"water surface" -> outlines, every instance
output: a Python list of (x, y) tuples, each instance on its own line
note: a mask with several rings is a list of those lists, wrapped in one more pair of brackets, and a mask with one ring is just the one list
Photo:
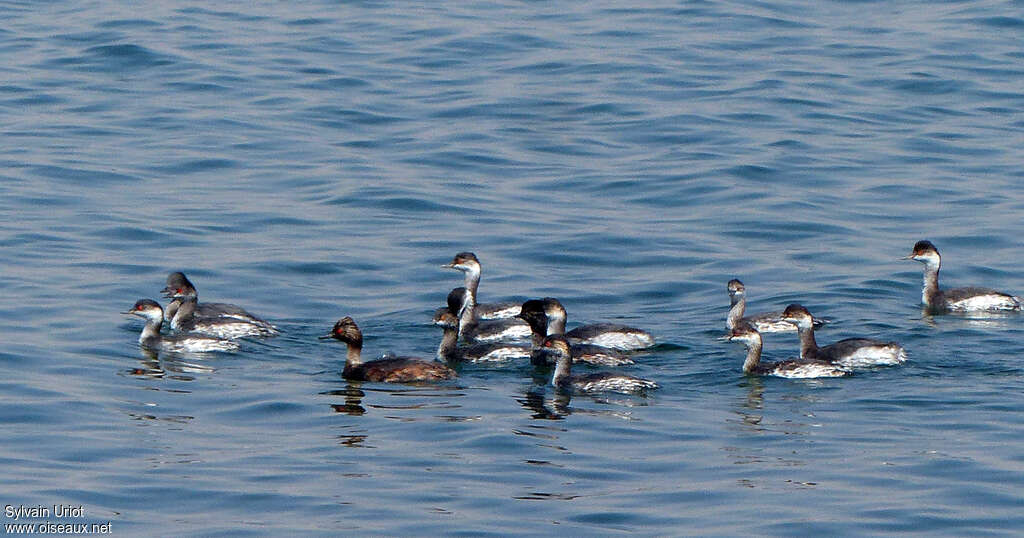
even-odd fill
[[(0, 29), (0, 134), (0, 271), (0, 425), (5, 505), (83, 505), (85, 516), (51, 522), (106, 522), (123, 535), (444, 534), (1013, 534), (1024, 525), (1022, 318), (923, 317), (919, 307), (921, 266), (901, 259), (920, 238), (935, 241), (944, 257), (943, 283), (984, 285), (1019, 293), (1024, 95), (1019, 2), (914, 2), (895, 5), (872, 2), (800, 3), (492, 3), (394, 7), (385, 3), (221, 4), (9, 3)], [(458, 380), (434, 386), (391, 386), (342, 380), (343, 346), (318, 340), (340, 316), (352, 315), (364, 330), (367, 353), (432, 354), (440, 335), (428, 318), (462, 276), (439, 266), (464, 249), (476, 252), (484, 264), (483, 301), (558, 296), (569, 310), (570, 324), (607, 320), (644, 326), (661, 342), (628, 370), (663, 385), (651, 396), (558, 397), (526, 364), (463, 367)], [(796, 300), (832, 322), (818, 342), (860, 335), (900, 341), (910, 353), (910, 363), (835, 380), (748, 379), (741, 375), (742, 348), (721, 341), (730, 278), (746, 282), (752, 310), (776, 309)], [(185, 270), (206, 300), (237, 302), (277, 323), (282, 337), (245, 342), (239, 354), (155, 357), (137, 348), (140, 324), (119, 314), (140, 298), (156, 298), (169, 271)], [(797, 352), (795, 336), (766, 336), (766, 357), (779, 360)]]

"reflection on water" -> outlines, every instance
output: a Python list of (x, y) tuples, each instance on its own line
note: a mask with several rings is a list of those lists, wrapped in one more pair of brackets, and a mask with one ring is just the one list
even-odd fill
[(185, 424), (195, 419), (195, 416), (181, 415), (158, 416), (153, 414), (145, 414), (128, 412), (127, 414), (132, 420), (155, 421), (163, 421), (173, 423)]
[(531, 492), (527, 494), (519, 496), (513, 496), (514, 499), (523, 500), (538, 500), (542, 501), (549, 500), (555, 500), (570, 501), (582, 497), (582, 495), (576, 494), (542, 492)]
[[(525, 392), (523, 396), (515, 398), (523, 408), (531, 412), (531, 418), (543, 420), (561, 420), (573, 414), (584, 415), (601, 416), (626, 420), (637, 420), (631, 412), (621, 409), (649, 405), (644, 395), (618, 395), (610, 396), (602, 394), (574, 394), (570, 391), (553, 389), (548, 392), (548, 387), (533, 387)], [(583, 407), (580, 402), (592, 402), (603, 407), (601, 408)], [(576, 405), (571, 407), (574, 397)]]
[(170, 375), (174, 374), (209, 374), (216, 371), (213, 367), (203, 364), (187, 360), (182, 356), (166, 352), (162, 358), (157, 351), (145, 348), (139, 348), (142, 356), (139, 360), (140, 365), (134, 368), (127, 369), (124, 373), (131, 376), (159, 379), (165, 378), (182, 381), (193, 381), (195, 377), (188, 375)]
[(132, 376), (147, 377), (157, 379), (164, 377), (165, 372), (159, 360), (158, 353), (152, 350), (141, 348), (143, 358), (139, 359), (140, 366), (126, 370), (125, 373)]
[(1019, 325), (1022, 316), (1021, 312), (1007, 311), (988, 311), (954, 312), (936, 314), (927, 308), (921, 308), (921, 320), (931, 327), (938, 327), (939, 318), (956, 319), (963, 320), (968, 327), (990, 330), (1009, 330)]
[[(746, 488), (787, 486), (810, 487), (818, 484), (814, 481), (788, 476), (778, 477), (778, 469), (805, 468), (814, 456), (815, 430), (821, 429), (825, 424), (806, 420), (818, 418), (815, 409), (828, 401), (813, 391), (828, 385), (825, 381), (817, 379), (797, 380), (766, 378), (752, 376), (745, 379), (741, 385), (747, 390), (733, 405), (733, 412), (740, 420), (727, 419), (727, 423), (738, 425), (737, 436), (720, 449), (728, 456), (730, 463), (748, 468), (735, 482)], [(803, 389), (790, 392), (775, 391), (782, 382), (788, 387)]]
[(531, 418), (543, 420), (561, 420), (572, 412), (569, 406), (571, 399), (571, 395), (562, 391), (555, 391), (553, 396), (549, 401), (546, 397), (546, 392), (544, 388), (535, 387), (526, 391), (522, 398), (515, 398), (523, 408), (531, 412)]
[(345, 388), (338, 390), (333, 390), (319, 393), (322, 395), (337, 396), (341, 396), (345, 399), (343, 404), (330, 404), (331, 408), (336, 412), (356, 416), (360, 416), (366, 413), (366, 409), (361, 404), (365, 393), (360, 389), (361, 382), (355, 381), (349, 381)]
[(764, 406), (764, 380), (756, 376), (750, 376), (746, 379), (747, 389), (747, 393), (745, 398), (736, 412), (741, 418), (741, 424), (749, 426), (756, 431), (760, 429), (760, 425), (763, 419), (762, 411)]
[[(437, 386), (429, 383), (415, 384), (393, 384), (371, 383), (345, 379), (345, 388), (319, 392), (322, 395), (343, 397), (345, 403), (333, 403), (329, 404), (333, 411), (354, 416), (365, 415), (369, 409), (390, 411), (424, 411), (462, 409), (461, 405), (455, 401), (466, 396), (463, 391), (444, 386)], [(429, 416), (430, 420), (439, 420), (451, 422), (461, 422), (479, 420), (481, 415), (438, 414)], [(424, 420), (419, 414), (388, 414), (383, 417), (408, 422)], [(363, 400), (369, 393), (379, 393), (387, 397), (381, 399), (384, 403), (374, 403), (364, 404)], [(401, 402), (398, 398), (418, 398), (422, 401)]]
[(339, 440), (338, 444), (352, 448), (375, 448), (372, 446), (365, 444), (369, 436), (365, 434), (350, 434), (348, 435), (339, 435), (335, 438)]

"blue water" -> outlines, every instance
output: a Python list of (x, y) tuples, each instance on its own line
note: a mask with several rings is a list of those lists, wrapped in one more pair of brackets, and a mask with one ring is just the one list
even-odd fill
[[(1024, 2), (878, 2), (490, 3), (434, 2), (429, 7), (367, 3), (6, 3), (0, 11), (0, 407), (0, 499), (5, 506), (83, 505), (83, 517), (18, 520), (57, 523), (110, 523), (114, 535), (601, 535), (1016, 534), (1024, 527), (1024, 317), (923, 317), (919, 306), (921, 265), (900, 260), (918, 239), (932, 239), (943, 254), (945, 285), (984, 285), (1022, 294), (1024, 109)], [(462, 276), (439, 266), (464, 249), (476, 252), (484, 266), (482, 301), (559, 296), (574, 323), (608, 320), (646, 327), (661, 341), (628, 371), (662, 384), (652, 395), (558, 398), (526, 364), (463, 367), (458, 380), (431, 387), (345, 382), (342, 344), (317, 340), (342, 315), (355, 317), (366, 336), (366, 353), (432, 354), (440, 335), (428, 318)], [(752, 312), (799, 302), (832, 322), (818, 342), (860, 335), (900, 341), (912, 357), (907, 365), (814, 382), (742, 376), (742, 347), (719, 341), (728, 302), (724, 283), (734, 276), (746, 282)], [(185, 270), (206, 300), (236, 302), (278, 324), (282, 337), (245, 343), (238, 354), (153, 357), (136, 346), (141, 324), (120, 314), (140, 298), (157, 298), (169, 271)], [(795, 336), (769, 335), (764, 348), (770, 360), (795, 354)]]

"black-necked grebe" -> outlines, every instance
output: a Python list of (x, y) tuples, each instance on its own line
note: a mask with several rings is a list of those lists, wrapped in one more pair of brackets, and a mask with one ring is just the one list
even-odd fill
[(915, 244), (912, 253), (904, 258), (918, 261), (924, 263), (924, 280), (922, 292), (922, 302), (931, 313), (953, 312), (1004, 311), (1018, 311), (1022, 309), (1022, 302), (1021, 298), (983, 287), (968, 287), (945, 290), (939, 288), (938, 280), (941, 262), (939, 253), (931, 241), (923, 240)]
[(136, 302), (130, 310), (122, 313), (142, 317), (147, 321), (139, 339), (139, 344), (146, 348), (174, 352), (199, 352), (222, 351), (234, 351), (239, 349), (239, 344), (233, 341), (219, 338), (197, 335), (181, 335), (165, 336), (160, 333), (164, 319), (164, 312), (158, 303), (149, 299), (141, 299)]
[(783, 313), (783, 319), (797, 326), (801, 344), (800, 355), (801, 359), (816, 359), (848, 367), (862, 367), (895, 365), (907, 361), (907, 355), (904, 349), (897, 343), (864, 338), (851, 338), (842, 340), (821, 348), (817, 347), (810, 311), (798, 304), (790, 304)]
[(319, 338), (324, 339), (333, 338), (347, 344), (347, 357), (342, 374), (346, 379), (380, 382), (417, 382), (450, 379), (456, 377), (456, 373), (450, 368), (438, 362), (409, 357), (395, 357), (363, 362), (361, 357), (362, 343), (362, 333), (351, 317), (346, 317), (337, 321), (330, 333)]
[(646, 331), (640, 329), (619, 324), (607, 323), (601, 323), (585, 325), (566, 331), (567, 312), (559, 300), (551, 297), (543, 298), (545, 311), (548, 318), (548, 334), (564, 334), (571, 343), (590, 344), (625, 351), (631, 351), (649, 348), (655, 345), (654, 337)]
[(443, 328), (444, 332), (437, 353), (438, 359), (453, 362), (473, 362), (477, 363), (490, 362), (504, 362), (509, 360), (529, 358), (531, 353), (530, 347), (522, 344), (508, 343), (491, 343), (473, 344), (461, 347), (458, 346), (459, 318), (450, 311), (448, 307), (441, 307), (436, 312), (433, 319), (434, 323)]
[(459, 317), (459, 334), (465, 341), (473, 343), (481, 343), (527, 339), (531, 333), (528, 324), (519, 318), (509, 318), (479, 321), (476, 315), (474, 297), (465, 287), (457, 287), (450, 292), (447, 298), (448, 309)]
[(275, 326), (234, 304), (199, 302), (196, 288), (182, 272), (173, 272), (168, 276), (166, 286), (163, 290), (164, 296), (172, 299), (166, 313), (174, 330), (199, 332), (227, 338), (250, 336), (270, 337), (279, 334)]
[[(749, 323), (760, 333), (787, 332), (796, 331), (796, 326), (783, 320), (781, 311), (761, 313), (745, 316), (746, 300), (745, 285), (739, 279), (732, 279), (727, 284), (731, 307), (727, 316), (726, 323), (727, 329), (732, 330), (742, 321)], [(813, 322), (816, 329), (823, 324), (823, 320), (815, 318)]]
[(788, 378), (805, 378), (838, 377), (850, 375), (851, 371), (835, 364), (820, 360), (810, 359), (793, 359), (770, 363), (761, 363), (762, 343), (761, 335), (752, 324), (740, 321), (731, 331), (727, 338), (731, 341), (739, 341), (745, 344), (747, 348), (747, 356), (743, 365), (743, 373), (750, 375), (757, 375), (774, 376)]
[[(550, 323), (546, 314), (543, 300), (530, 300), (523, 303), (519, 317), (524, 320), (530, 325), (532, 334), (532, 345), (531, 360), (536, 366), (552, 365), (556, 362), (547, 349), (543, 347), (543, 343), (550, 330)], [(615, 366), (635, 363), (632, 359), (617, 350), (591, 344), (570, 344), (570, 351), (574, 362)]]
[(455, 269), (464, 272), (465, 286), (474, 299), (478, 319), (484, 320), (509, 318), (517, 315), (519, 311), (519, 303), (511, 302), (502, 302), (482, 303), (478, 302), (478, 289), (481, 276), (481, 265), (475, 254), (471, 252), (463, 252), (456, 254), (452, 262), (441, 267)]
[(640, 378), (607, 372), (601, 372), (575, 376), (571, 374), (572, 357), (568, 340), (562, 335), (552, 335), (545, 338), (542, 346), (550, 352), (555, 358), (556, 363), (552, 377), (551, 384), (557, 388), (585, 392), (607, 392), (634, 393), (659, 388), (656, 382)]

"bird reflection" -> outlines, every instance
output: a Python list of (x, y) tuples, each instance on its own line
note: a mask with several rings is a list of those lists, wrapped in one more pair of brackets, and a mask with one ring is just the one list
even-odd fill
[[(941, 313), (937, 315), (946, 318), (958, 318), (964, 320), (968, 326), (976, 328), (991, 329), (1006, 329), (1010, 327), (1008, 319), (1019, 317), (1020, 312), (986, 311), (970, 311), (964, 312)], [(930, 327), (937, 328), (936, 314), (924, 306), (921, 318), (924, 323)]]
[(165, 372), (162, 367), (159, 360), (158, 353), (154, 350), (146, 348), (140, 348), (143, 357), (139, 359), (140, 366), (128, 369), (126, 372), (128, 375), (158, 379), (165, 377)]
[(546, 420), (561, 420), (572, 412), (569, 405), (571, 400), (571, 394), (564, 391), (555, 391), (550, 402), (545, 399), (546, 394), (543, 388), (534, 387), (528, 390), (522, 398), (517, 398), (517, 401), (526, 409), (532, 413), (531, 418)]
[(355, 416), (360, 416), (366, 413), (366, 409), (361, 404), (365, 393), (361, 388), (361, 383), (357, 381), (347, 381), (345, 388), (338, 390), (327, 391), (320, 394), (336, 396), (344, 396), (344, 404), (334, 403), (329, 405), (335, 412)]
[(339, 444), (345, 446), (353, 448), (367, 448), (364, 444), (368, 437), (367, 435), (361, 435), (354, 434), (350, 435), (340, 435), (336, 438), (339, 440)]
[(195, 379), (192, 375), (186, 374), (205, 373), (215, 372), (214, 368), (199, 363), (187, 361), (174, 354), (166, 354), (161, 358), (158, 351), (140, 347), (141, 358), (139, 359), (140, 365), (136, 367), (128, 369), (125, 373), (132, 376), (156, 379), (168, 378), (183, 381), (191, 381)]
[(762, 377), (752, 376), (747, 376), (746, 381), (748, 390), (745, 400), (740, 404), (740, 408), (737, 412), (740, 416), (744, 424), (760, 429), (760, 425), (763, 419), (764, 395), (764, 386)]

